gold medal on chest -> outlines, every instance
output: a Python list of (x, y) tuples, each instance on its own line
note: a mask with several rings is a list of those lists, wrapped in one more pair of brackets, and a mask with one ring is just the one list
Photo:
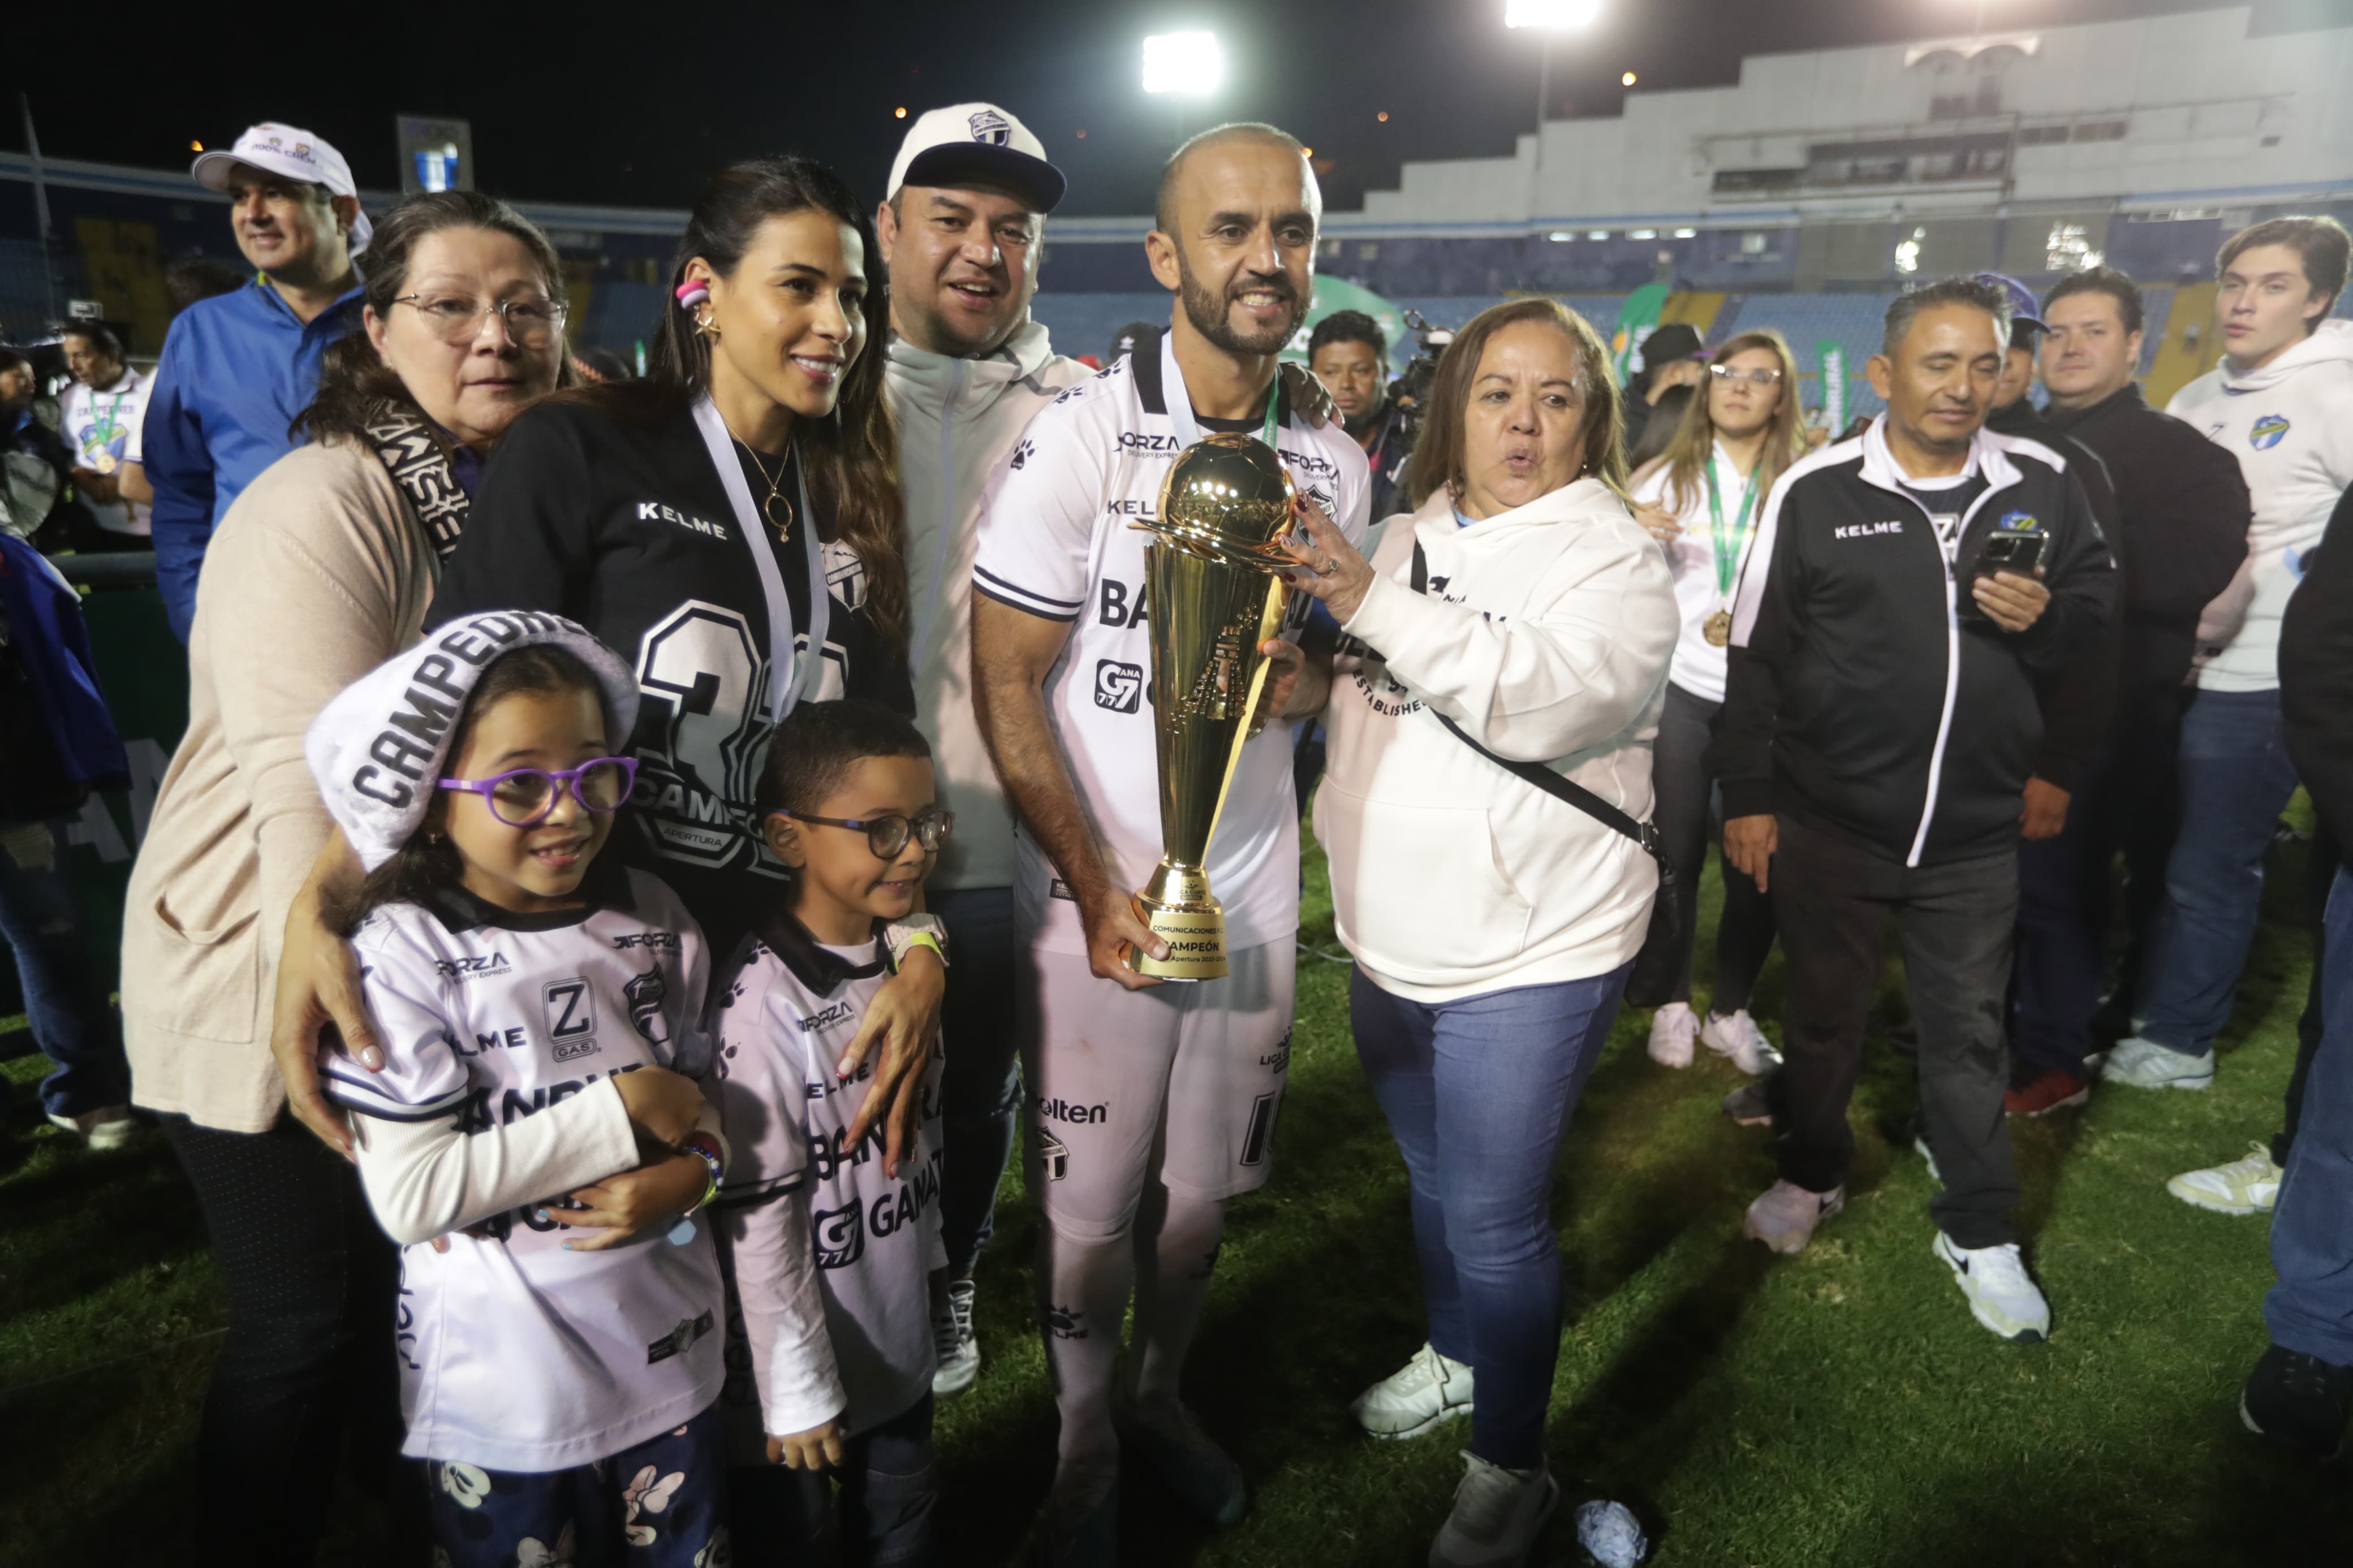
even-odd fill
[(1705, 639), (1712, 647), (1722, 647), (1728, 646), (1734, 619), (1728, 611), (1720, 610), (1710, 616), (1704, 622), (1703, 628)]

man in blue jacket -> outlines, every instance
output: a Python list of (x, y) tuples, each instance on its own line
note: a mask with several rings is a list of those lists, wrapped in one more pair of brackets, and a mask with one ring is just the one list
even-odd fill
[(324, 349), (360, 323), (361, 291), (353, 263), (372, 233), (344, 159), (330, 143), (299, 128), (267, 121), (247, 129), (229, 152), (205, 152), (191, 167), (198, 184), (230, 195), (233, 234), (258, 277), (241, 289), (195, 303), (175, 319), (165, 342), (142, 431), (142, 468), (155, 493), (151, 514), (158, 579), (173, 627), (184, 643), (189, 635), (199, 569), (212, 532), (243, 488), (290, 447), (290, 424), (313, 396)]

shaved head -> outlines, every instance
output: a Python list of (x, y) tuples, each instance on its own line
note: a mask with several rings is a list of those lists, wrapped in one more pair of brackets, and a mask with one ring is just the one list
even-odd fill
[[(1220, 125), (1197, 134), (1182, 144), (1165, 164), (1155, 200), (1155, 226), (1164, 233), (1175, 233), (1176, 194), (1187, 163), (1198, 152), (1237, 142), (1253, 142), (1281, 146), (1306, 163), (1306, 148), (1298, 139), (1271, 124), (1238, 121)], [(1320, 219), (1320, 192), (1312, 178), (1306, 183)]]

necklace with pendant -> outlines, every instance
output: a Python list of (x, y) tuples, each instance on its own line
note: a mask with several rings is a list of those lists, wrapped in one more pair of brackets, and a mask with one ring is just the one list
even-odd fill
[[(789, 468), (789, 455), (781, 462), (777, 473), (771, 478), (757, 451), (739, 440), (737, 443), (750, 458), (768, 488), (768, 493), (762, 506), (763, 514), (776, 531), (780, 542), (789, 542), (795, 517), (791, 500), (781, 491), (782, 480)], [(780, 521), (777, 515), (779, 506), (784, 513)]]

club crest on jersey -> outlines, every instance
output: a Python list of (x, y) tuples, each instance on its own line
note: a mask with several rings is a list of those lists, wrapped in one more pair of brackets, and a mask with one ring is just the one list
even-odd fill
[(2004, 514), (1999, 521), (1998, 530), (2003, 531), (2032, 531), (2040, 529), (2039, 521), (2030, 513), (2013, 510)]
[(2249, 437), (2250, 446), (2256, 450), (2267, 450), (2277, 446), (2291, 428), (2290, 422), (2284, 416), (2274, 414), (2262, 416), (2255, 420), (2250, 428)]
[(819, 1268), (835, 1269), (853, 1266), (863, 1254), (866, 1231), (860, 1206), (854, 1194), (848, 1205), (836, 1208), (813, 1210), (812, 1216), (815, 1258)]
[(1069, 1151), (1067, 1145), (1050, 1134), (1040, 1131), (1037, 1138), (1038, 1156), (1047, 1181), (1061, 1182), (1067, 1175)]
[(1010, 137), (1010, 126), (1008, 121), (992, 110), (984, 110), (970, 116), (968, 121), (975, 142), (995, 146), (1007, 146)]
[(666, 981), (658, 964), (646, 972), (632, 978), (624, 985), (624, 995), (629, 1008), (632, 1026), (642, 1038), (651, 1045), (659, 1046), (667, 1043), (669, 1037), (663, 1016), (663, 1010), (667, 996)]

